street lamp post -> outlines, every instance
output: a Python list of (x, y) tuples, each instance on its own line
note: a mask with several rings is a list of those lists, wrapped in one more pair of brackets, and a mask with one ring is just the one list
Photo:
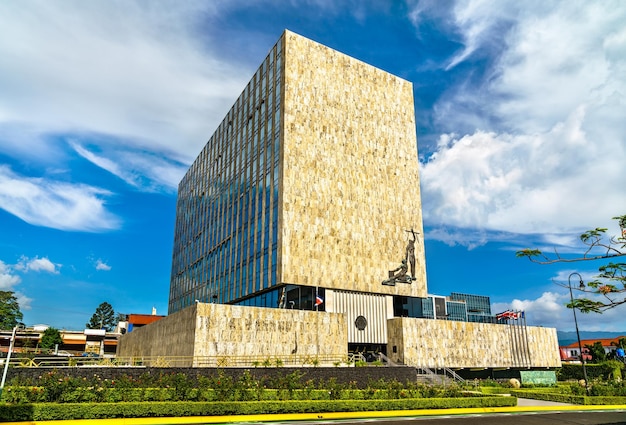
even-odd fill
[(589, 393), (589, 388), (587, 375), (585, 363), (579, 331), (576, 314), (576, 308), (574, 304), (573, 291), (572, 293), (571, 279), (573, 275), (577, 275), (579, 279), (579, 289), (585, 288), (584, 281), (583, 283), (582, 277), (578, 272), (574, 272), (569, 275), (568, 279), (568, 283), (572, 307), (574, 318), (576, 332), (579, 349), (581, 364), (582, 362), (583, 373), (585, 384), (585, 388), (588, 395)]
[(0, 398), (1, 400), (3, 390), (5, 383), (9, 364), (14, 344), (16, 337), (16, 333), (18, 329), (22, 329), (24, 327), (21, 325), (16, 325), (13, 329), (6, 360), (5, 361), (2, 379), (0, 383)]

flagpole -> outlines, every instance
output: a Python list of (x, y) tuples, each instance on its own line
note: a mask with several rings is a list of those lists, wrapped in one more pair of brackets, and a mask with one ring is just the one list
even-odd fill
[[(319, 314), (316, 314), (316, 355), (318, 362), (319, 360)], [(315, 309), (316, 313), (319, 313), (319, 309), (318, 298), (319, 298), (318, 291), (318, 286), (316, 286), (315, 289)]]
[(521, 316), (523, 320), (523, 330), (526, 343), (527, 351), (527, 366), (531, 366), (531, 354), (529, 344), (529, 340), (528, 336), (526, 319), (525, 315), (525, 311), (521, 311)]
[(322, 305), (324, 301), (319, 295), (317, 286), (316, 288), (316, 292), (314, 306), (315, 307), (315, 311), (318, 311), (319, 309), (319, 305)]
[(519, 366), (520, 362), (519, 357), (519, 353), (515, 329), (513, 321), (514, 317), (511, 311), (507, 311), (508, 313), (508, 317), (507, 322), (510, 334), (512, 348), (515, 366)]
[(523, 341), (522, 336), (521, 319), (520, 321), (519, 311), (515, 311), (516, 317), (516, 331), (520, 353), (520, 366), (524, 366), (526, 365), (525, 358), (525, 353)]

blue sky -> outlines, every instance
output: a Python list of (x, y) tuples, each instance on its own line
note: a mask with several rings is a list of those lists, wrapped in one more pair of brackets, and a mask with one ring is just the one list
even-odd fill
[[(295, 1), (26, 1), (0, 2), (0, 290), (17, 292), (27, 325), (45, 323), (59, 328), (81, 329), (101, 302), (108, 301), (117, 312), (166, 314), (177, 183), (285, 28), (289, 29), (414, 83), (429, 292), (442, 296), (454, 291), (490, 295), (495, 313), (509, 308), (526, 309), (529, 324), (573, 330), (572, 312), (564, 307), (570, 295), (555, 282), (566, 283), (570, 272), (579, 271), (588, 280), (598, 268), (593, 264), (536, 265), (514, 256), (516, 250), (528, 247), (555, 248), (564, 255), (580, 252), (576, 236), (586, 229), (608, 226), (610, 235), (619, 232), (612, 216), (626, 214), (626, 98), (626, 4), (621, 1), (369, 1), (311, 0)], [(581, 330), (626, 331), (626, 306), (598, 315), (578, 315)]]

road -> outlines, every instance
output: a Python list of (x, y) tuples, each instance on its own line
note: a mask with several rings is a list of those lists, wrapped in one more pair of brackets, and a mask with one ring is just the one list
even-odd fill
[[(372, 425), (407, 425), (411, 424), (420, 425), (499, 425), (512, 424), (553, 425), (598, 425), (602, 424), (611, 425), (626, 425), (626, 411), (586, 411), (588, 412), (508, 413), (504, 414), (496, 413), (468, 415), (458, 415), (427, 417), (415, 417), (384, 419), (331, 420), (309, 421), (299, 421), (297, 425), (321, 425), (325, 424), (340, 425), (362, 425), (366, 422)], [(266, 423), (275, 425), (280, 422)], [(238, 424), (245, 425), (245, 421)]]

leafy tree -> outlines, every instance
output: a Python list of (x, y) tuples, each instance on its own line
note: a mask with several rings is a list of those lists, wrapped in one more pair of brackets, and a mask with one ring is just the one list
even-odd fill
[[(599, 273), (594, 280), (579, 288), (572, 288), (588, 294), (600, 295), (602, 299), (578, 298), (567, 304), (567, 308), (575, 308), (584, 313), (594, 312), (599, 313), (626, 303), (626, 262), (614, 262), (614, 259), (626, 256), (626, 215), (612, 217), (619, 222), (621, 234), (616, 236), (608, 237), (606, 228), (598, 228), (584, 232), (580, 236), (580, 240), (586, 247), (582, 256), (571, 258), (562, 257), (556, 250), (553, 254), (544, 254), (540, 249), (525, 249), (517, 252), (516, 257), (525, 257), (534, 263), (545, 264), (596, 261), (603, 261), (608, 262), (598, 267)], [(570, 285), (560, 285), (566, 287)]]
[(104, 329), (109, 332), (112, 331), (116, 324), (115, 317), (116, 319), (115, 313), (112, 306), (107, 302), (103, 302), (97, 307), (95, 312), (92, 316), (90, 320), (85, 326), (89, 329)]
[(17, 299), (12, 291), (0, 291), (0, 329), (5, 330), (11, 329), (18, 325), (23, 318), (23, 314), (21, 313)]
[(608, 376), (609, 380), (611, 377), (614, 381), (619, 382), (623, 381), (622, 380), (622, 370), (624, 366), (623, 362), (619, 360), (611, 359), (603, 362), (604, 367), (610, 371)]
[(596, 363), (602, 362), (606, 360), (606, 353), (602, 344), (600, 341), (596, 341), (593, 345), (586, 344), (585, 347), (589, 349), (589, 352), (592, 357), (592, 361)]
[(612, 340), (611, 345), (615, 346), (618, 348), (626, 349), (626, 337), (620, 337), (617, 342), (613, 341)]
[(54, 349), (57, 344), (59, 345), (63, 343), (63, 341), (59, 330), (53, 327), (49, 327), (43, 332), (40, 342), (40, 347), (43, 349)]

